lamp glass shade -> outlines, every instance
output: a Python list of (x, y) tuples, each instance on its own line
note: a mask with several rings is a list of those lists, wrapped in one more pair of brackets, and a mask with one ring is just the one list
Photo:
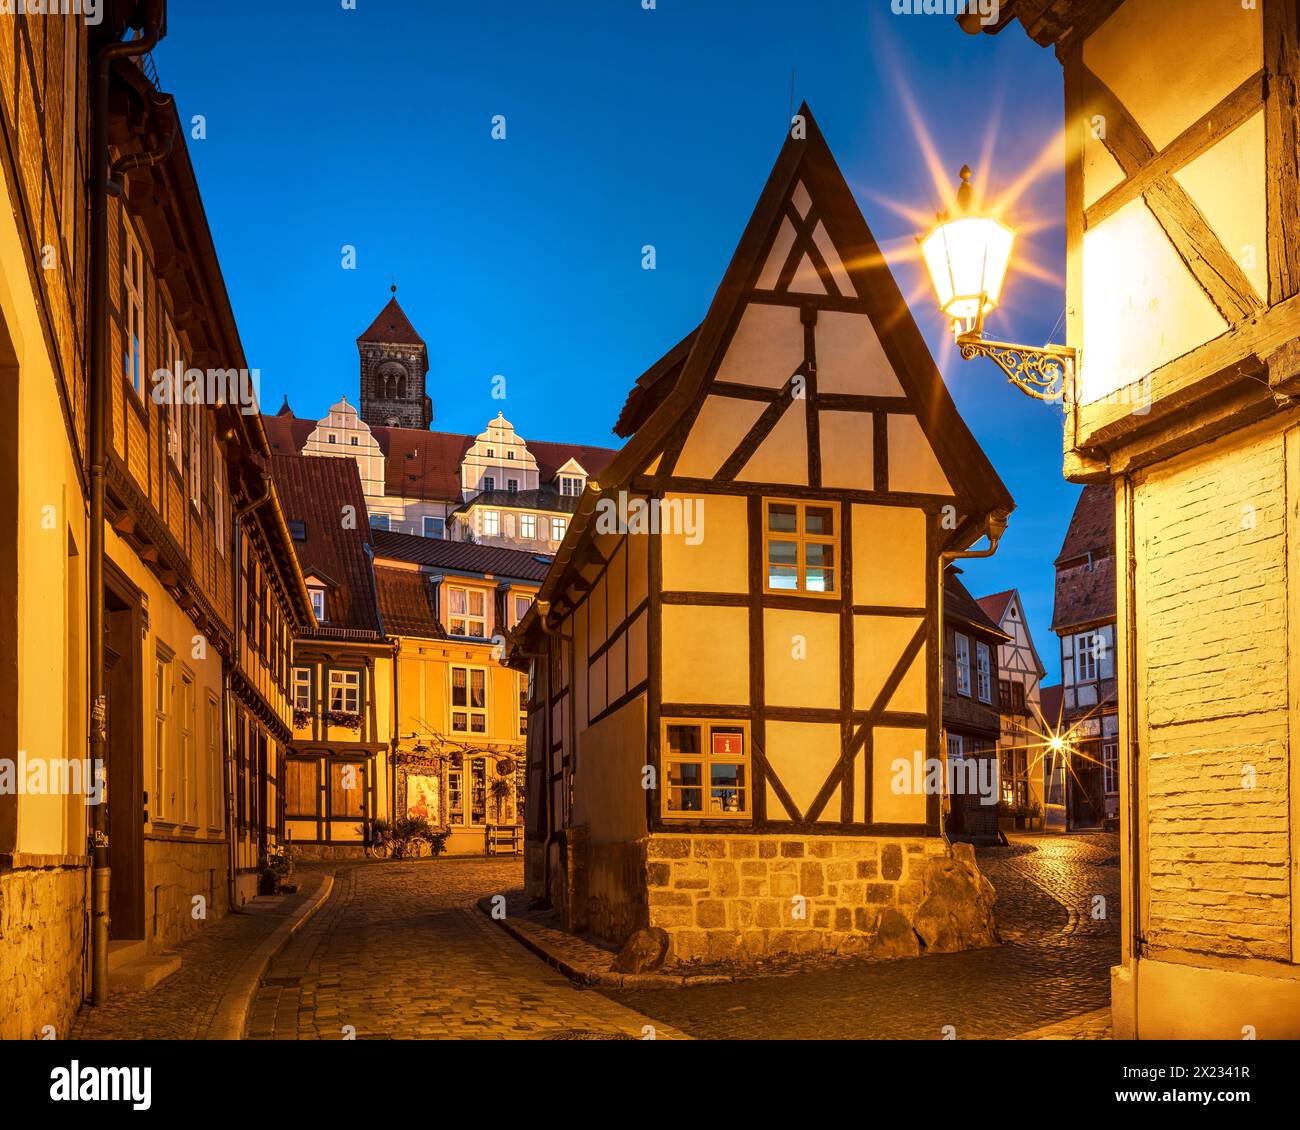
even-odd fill
[(973, 321), (992, 310), (998, 303), (1016, 233), (992, 218), (967, 216), (938, 224), (921, 242), (922, 252), (943, 313), (956, 320)]

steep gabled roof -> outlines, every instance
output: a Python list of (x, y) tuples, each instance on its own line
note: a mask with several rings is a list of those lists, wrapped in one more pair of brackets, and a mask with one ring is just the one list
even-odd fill
[(424, 341), (415, 330), (394, 296), (389, 301), (370, 325), (357, 340), (362, 341), (389, 344), (425, 345)]
[(674, 388), (699, 332), (698, 326), (637, 379), (627, 398), (613, 429), (616, 435), (626, 439), (635, 433)]
[(989, 618), (995, 623), (1000, 625), (1010, 603), (1016, 591), (1012, 589), (978, 598), (977, 602)]
[(373, 531), (376, 558), (408, 562), (463, 573), (474, 573), (498, 578), (540, 582), (546, 574), (551, 559), (523, 551), (447, 539), (428, 538), (392, 531)]
[(945, 573), (944, 607), (944, 618), (958, 620), (975, 630), (1003, 640), (1010, 638), (995, 621), (990, 618), (981, 606), (972, 596), (959, 577), (959, 570), (950, 566)]
[(1091, 484), (1084, 487), (1079, 497), (1060, 552), (1056, 560), (1057, 565), (1091, 554), (1095, 558), (1113, 555), (1115, 547), (1115, 488), (1109, 484)]
[(976, 599), (980, 606), (993, 621), (1001, 626), (1013, 602), (1019, 608), (1020, 622), (1023, 626), (1040, 680), (1047, 670), (1037, 650), (1024, 608), (1024, 602), (1016, 588)]
[[(705, 318), (697, 330), (642, 376), (642, 394), (633, 394), (620, 417), (620, 431), (635, 429), (630, 439), (599, 478), (599, 492), (588, 490), (540, 596), (548, 604), (565, 587), (572, 558), (590, 537), (590, 519), (598, 492), (607, 497), (640, 473), (657, 457), (672, 437), (682, 435), (698, 411), (700, 395), (717, 370), (739, 315), (757, 284), (768, 253), (783, 228), (796, 182), (807, 191), (843, 266), (852, 296), (840, 297), (841, 309), (867, 315), (890, 367), (909, 403), (915, 406), (917, 423), (951, 485), (964, 521), (950, 534), (949, 547), (965, 548), (983, 534), (975, 520), (993, 512), (1014, 510), (1013, 500), (958, 413), (893, 276), (806, 103), (799, 112), (806, 129), (802, 138), (791, 129)], [(646, 412), (641, 404), (651, 389), (670, 381), (672, 387)], [(532, 628), (537, 605), (518, 629), (521, 636)]]
[(375, 572), (380, 607), (387, 630), (392, 633), (435, 639), (444, 639), (448, 635), (435, 616), (432, 598), (432, 587), (426, 575), (417, 570), (397, 568), (376, 565)]
[[(327, 630), (341, 628), (378, 633), (382, 632), (369, 553), (370, 533), (358, 467), (353, 459), (276, 455), (271, 458), (272, 476), (287, 522), (303, 522), (306, 538), (293, 542), (302, 574), (330, 580), (333, 586), (326, 591)], [(351, 522), (345, 520), (345, 507), (351, 507)]]

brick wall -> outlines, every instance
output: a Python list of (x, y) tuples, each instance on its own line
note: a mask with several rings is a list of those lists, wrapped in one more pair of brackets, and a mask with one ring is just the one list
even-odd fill
[(1278, 434), (1220, 445), (1190, 466), (1182, 463), (1148, 476), (1136, 489), (1139, 638), (1148, 727), (1144, 743), (1147, 768), (1149, 943), (1200, 952), (1285, 960), (1289, 957), (1287, 706), (1286, 528), (1283, 439)]

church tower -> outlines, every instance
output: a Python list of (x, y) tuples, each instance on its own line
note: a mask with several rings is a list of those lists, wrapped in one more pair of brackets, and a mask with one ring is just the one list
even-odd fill
[(398, 304), (395, 284), (392, 288), (393, 296), (366, 331), (357, 339), (360, 361), (360, 392), (361, 418), (370, 426), (380, 426), (428, 429), (433, 419), (432, 403), (424, 388), (428, 367), (426, 346)]

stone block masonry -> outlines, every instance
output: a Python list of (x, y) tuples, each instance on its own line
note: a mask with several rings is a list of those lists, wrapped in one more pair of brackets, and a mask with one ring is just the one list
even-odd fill
[(46, 867), (33, 866), (0, 871), (0, 1040), (41, 1039), (51, 1027), (55, 1039), (66, 1039), (83, 997), (88, 871), (85, 867), (59, 865)]
[(786, 954), (861, 954), (884, 958), (915, 956), (924, 951), (947, 952), (996, 944), (992, 887), (977, 869), (972, 847), (929, 838), (680, 834), (652, 834), (646, 844), (645, 872), (649, 925), (663, 928), (670, 937), (669, 962), (742, 962)]
[[(145, 928), (148, 939), (156, 949), (178, 942), (224, 916), (229, 908), (227, 844), (223, 841), (189, 841), (145, 839), (146, 913)], [(204, 898), (204, 917), (195, 918), (196, 896)]]

